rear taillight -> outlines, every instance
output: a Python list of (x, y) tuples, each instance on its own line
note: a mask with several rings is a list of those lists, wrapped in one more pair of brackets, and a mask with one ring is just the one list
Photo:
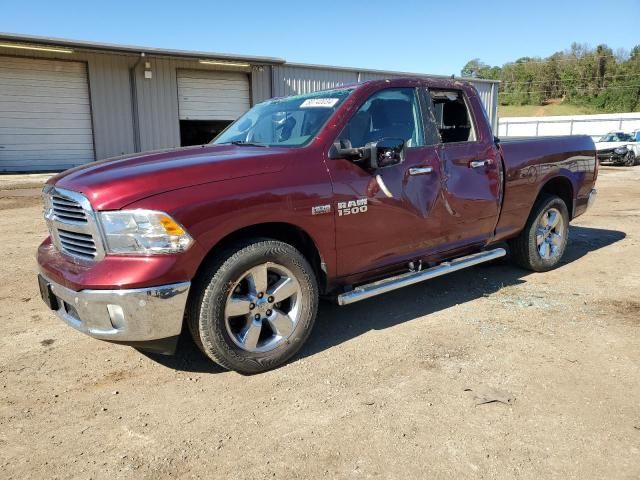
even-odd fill
[(596, 179), (597, 179), (599, 171), (599, 160), (597, 154), (597, 152), (594, 156), (595, 160), (594, 177), (594, 183)]

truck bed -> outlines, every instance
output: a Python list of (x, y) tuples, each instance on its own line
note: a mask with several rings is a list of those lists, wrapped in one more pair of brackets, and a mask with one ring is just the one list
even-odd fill
[(577, 193), (575, 203), (570, 196), (568, 200), (574, 203), (569, 209), (572, 219), (584, 212), (597, 175), (597, 163), (595, 147), (592, 138), (586, 135), (574, 135), (573, 136), (513, 137), (500, 139), (499, 144), (501, 149), (504, 167), (503, 196), (503, 206), (496, 230), (496, 240), (504, 240), (516, 234), (524, 227), (533, 204), (539, 193), (552, 178), (560, 175), (567, 180), (557, 179), (552, 181), (559, 182), (564, 181), (569, 182), (573, 193)]

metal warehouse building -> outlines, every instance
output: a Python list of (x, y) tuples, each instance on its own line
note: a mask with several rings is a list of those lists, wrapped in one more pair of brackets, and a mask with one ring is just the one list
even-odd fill
[[(125, 46), (0, 33), (0, 172), (61, 170), (92, 161), (125, 154), (208, 142), (229, 123), (253, 105), (270, 98), (335, 87), (345, 84), (417, 74), (287, 63), (284, 59)], [(473, 80), (495, 128), (497, 124), (497, 105), (498, 83), (491, 81)]]

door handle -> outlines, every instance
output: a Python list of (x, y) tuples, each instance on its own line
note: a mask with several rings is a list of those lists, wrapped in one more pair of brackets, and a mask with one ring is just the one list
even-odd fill
[(427, 167), (411, 167), (409, 170), (409, 175), (415, 176), (416, 175), (421, 175), (430, 174), (433, 172), (433, 168), (429, 166), (425, 166)]
[(483, 160), (478, 160), (472, 161), (469, 163), (469, 167), (472, 168), (480, 168), (488, 166), (493, 164), (493, 160), (491, 159), (485, 159)]

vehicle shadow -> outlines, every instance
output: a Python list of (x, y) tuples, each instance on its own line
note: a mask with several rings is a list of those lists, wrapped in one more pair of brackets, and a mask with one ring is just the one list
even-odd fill
[[(497, 292), (504, 287), (523, 283), (530, 272), (513, 265), (508, 258), (477, 266), (348, 306), (340, 307), (333, 303), (325, 301), (321, 302), (314, 329), (310, 338), (293, 360), (311, 356), (359, 336), (371, 330), (380, 330)], [(627, 235), (619, 231), (571, 225), (569, 244), (561, 265), (573, 262), (590, 253), (622, 240)], [(144, 353), (148, 357), (169, 368), (182, 371), (202, 373), (218, 373), (224, 371), (201, 352), (184, 331), (176, 355), (166, 356)]]

